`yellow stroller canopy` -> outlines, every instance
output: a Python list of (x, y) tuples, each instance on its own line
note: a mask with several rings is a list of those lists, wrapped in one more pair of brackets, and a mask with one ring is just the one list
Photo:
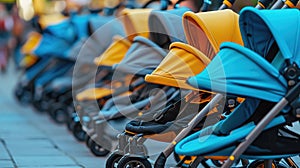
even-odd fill
[(243, 44), (238, 24), (239, 15), (229, 10), (223, 10), (221, 11), (204, 12), (200, 13), (186, 12), (183, 16), (183, 23), (187, 41), (190, 45), (179, 43), (173, 43), (167, 56), (152, 74), (146, 76), (146, 81), (153, 83), (195, 90), (196, 89), (186, 84), (186, 80), (191, 76), (194, 76), (202, 71), (206, 66), (219, 50), (219, 46), (222, 42), (229, 41), (235, 42), (239, 44)]
[(120, 36), (115, 36), (113, 39), (113, 43), (107, 48), (103, 54), (96, 58), (95, 57), (94, 63), (99, 66), (106, 66), (110, 67), (115, 64), (120, 62), (125, 56), (127, 51), (130, 47), (131, 46), (131, 42), (128, 40)]
[(42, 35), (39, 33), (35, 32), (31, 32), (28, 36), (28, 38), (26, 42), (22, 47), (21, 50), (22, 54), (26, 55), (27, 54), (33, 54), (34, 49), (38, 46), (42, 38)]
[(193, 46), (198, 49), (205, 54), (208, 58), (212, 59), (219, 50), (219, 47), (221, 43), (228, 41), (234, 42), (238, 44), (243, 45), (243, 43), (238, 23), (239, 15), (230, 10), (222, 10), (218, 11), (204, 12), (199, 13), (187, 12), (184, 15), (183, 24), (184, 30), (188, 44)]
[(98, 99), (112, 94), (113, 90), (112, 90), (109, 88), (91, 88), (86, 90), (82, 92), (81, 92), (78, 94), (76, 96), (77, 101), (93, 100), (97, 100)]
[(186, 83), (187, 78), (194, 75), (199, 73), (209, 64), (210, 60), (201, 52), (197, 49), (187, 44), (185, 44), (180, 42), (176, 42), (171, 44), (170, 49), (171, 50), (165, 58), (161, 63), (155, 70), (151, 75), (147, 75), (145, 79), (148, 82), (153, 83), (182, 88), (196, 90)]
[(127, 37), (130, 41), (133, 41), (134, 37), (137, 36), (142, 36), (147, 38), (149, 37), (149, 33), (148, 22), (150, 13), (152, 9), (124, 9), (121, 14), (121, 20), (124, 26)]
[(63, 21), (68, 19), (68, 17), (66, 17), (63, 15), (59, 13), (53, 13), (55, 14), (47, 15), (42, 15), (39, 17), (39, 21), (38, 21), (42, 29), (44, 29), (49, 26), (52, 25), (54, 25), (62, 22)]

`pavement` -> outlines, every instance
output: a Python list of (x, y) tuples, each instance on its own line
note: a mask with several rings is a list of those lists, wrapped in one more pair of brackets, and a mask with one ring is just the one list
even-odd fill
[(0, 168), (36, 168), (40, 167), (51, 168), (100, 168), (104, 167), (106, 158), (96, 157), (86, 148), (85, 144), (76, 141), (64, 125), (55, 124), (46, 114), (39, 113), (32, 108), (27, 106), (23, 106), (16, 102), (13, 96), (13, 89), (20, 74), (14, 67), (12, 62), (6, 74), (0, 74)]
[[(15, 100), (13, 91), (16, 86), (17, 79), (21, 76), (21, 71), (16, 70), (11, 60), (7, 73), (0, 74), (0, 168), (104, 168), (105, 166), (106, 157), (95, 157), (89, 150), (84, 143), (78, 142), (68, 130), (65, 125), (59, 125), (52, 121), (48, 115), (46, 114), (35, 111), (32, 107), (22, 105)], [(158, 153), (169, 144), (159, 142), (147, 141), (146, 144), (150, 153), (153, 153), (153, 160)], [(174, 164), (174, 159), (169, 159), (167, 167)]]

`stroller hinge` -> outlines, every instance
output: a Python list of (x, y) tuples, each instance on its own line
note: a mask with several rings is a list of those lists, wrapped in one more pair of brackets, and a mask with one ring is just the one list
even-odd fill
[(294, 63), (289, 65), (284, 69), (284, 76), (288, 83), (288, 87), (290, 88), (297, 84), (298, 83), (300, 79), (299, 80), (300, 74), (300, 68), (296, 65), (298, 64)]

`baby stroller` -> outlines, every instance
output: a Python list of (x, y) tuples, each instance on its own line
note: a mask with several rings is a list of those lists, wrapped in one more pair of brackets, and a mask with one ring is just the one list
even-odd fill
[[(218, 46), (224, 41), (234, 41), (242, 44), (242, 41), (238, 25), (233, 23), (237, 22), (239, 16), (230, 10), (225, 10), (223, 11), (217, 11), (195, 14), (191, 12), (186, 12), (183, 17), (183, 23), (188, 43), (193, 45), (195, 47), (182, 43), (173, 43), (170, 48), (171, 49), (168, 55), (151, 75), (146, 75), (146, 81), (179, 88), (191, 90), (195, 90), (184, 82), (191, 75), (199, 73), (210, 62), (209, 58), (213, 58), (214, 53), (218, 52)], [(135, 140), (129, 143), (125, 141), (129, 139), (128, 137), (123, 139), (119, 144), (124, 144), (119, 150), (124, 150), (126, 155), (120, 160), (121, 164), (121, 167), (132, 161), (146, 162), (146, 154), (141, 152), (139, 153), (132, 153), (131, 147), (133, 149), (142, 144), (145, 139), (152, 136), (152, 138), (159, 137), (166, 142), (171, 142), (181, 129), (183, 129), (188, 122), (210, 99), (210, 94), (201, 93), (201, 96), (198, 91), (189, 94), (187, 97), (187, 101), (183, 100), (183, 104), (184, 108), (180, 109), (179, 115), (172, 120), (157, 120), (152, 117), (157, 116), (171, 115), (171, 110), (166, 109), (163, 113), (159, 114), (161, 111), (149, 111), (142, 116), (127, 124), (126, 129), (127, 135)], [(205, 126), (215, 122), (220, 114), (215, 111), (211, 113), (210, 121), (205, 122)], [(111, 156), (111, 158), (118, 156), (122, 158), (121, 154), (116, 151)], [(220, 26), (227, 33), (219, 33)], [(169, 156), (173, 152), (165, 153), (165, 158)], [(223, 21), (218, 23), (214, 22), (216, 19)], [(131, 152), (125, 150), (130, 147)]]
[[(97, 15), (93, 14), (86, 14), (82, 15), (75, 15), (68, 18), (69, 25), (73, 31), (74, 40), (70, 41), (68, 46), (69, 48), (62, 52), (62, 51), (56, 55), (52, 55), (47, 65), (43, 71), (34, 81), (34, 97), (32, 103), (37, 110), (41, 111), (45, 111), (48, 109), (49, 103), (48, 105), (49, 100), (45, 94), (45, 88), (49, 89), (49, 85), (58, 78), (65, 76), (71, 75), (73, 70), (74, 64), (76, 60), (76, 55), (71, 53), (73, 47), (80, 41), (88, 37), (88, 23), (90, 18), (97, 17)], [(43, 43), (43, 39), (41, 45), (35, 50), (40, 50), (45, 49), (44, 46), (48, 47), (54, 44), (48, 43), (52, 41), (50, 41)], [(55, 31), (60, 31), (64, 30), (61, 27), (57, 26)], [(42, 33), (43, 38), (48, 35), (47, 31)], [(45, 55), (52, 51), (46, 50)], [(48, 37), (50, 39), (54, 41), (56, 40)], [(44, 56), (42, 54), (38, 56)], [(56, 64), (53, 66), (50, 64)], [(56, 43), (60, 44), (59, 41)], [(41, 53), (40, 51), (36, 53)], [(51, 33), (48, 34), (51, 36)]]
[[(103, 145), (104, 142), (112, 142), (107, 140), (108, 139), (116, 140), (117, 133), (111, 131), (108, 134), (106, 130), (112, 130), (108, 128), (107, 120), (109, 120), (109, 123), (115, 125), (114, 123), (118, 123), (118, 127), (115, 127), (120, 129), (122, 126), (121, 121), (125, 122), (129, 119), (123, 117), (136, 116), (139, 110), (150, 104), (151, 101), (158, 98), (157, 96), (153, 96), (149, 95), (151, 92), (155, 92), (154, 89), (160, 90), (161, 86), (146, 84), (138, 88), (133, 90), (129, 97), (127, 96), (120, 96), (114, 97), (110, 101), (105, 103), (104, 107), (100, 111), (101, 114), (94, 118), (91, 128), (97, 129), (96, 134), (91, 136), (97, 143), (107, 147), (112, 145), (108, 144)], [(120, 64), (114, 66), (116, 72), (124, 72), (135, 75), (142, 79), (147, 73), (151, 73), (154, 68), (159, 64), (166, 54), (166, 52), (164, 51), (156, 44), (145, 38), (139, 37), (135, 37), (134, 42), (128, 51), (125, 57)], [(157, 17), (160, 13), (156, 12), (152, 12), (149, 19), (150, 20)], [(185, 12), (188, 9), (180, 9), (181, 13)], [(169, 95), (174, 92), (169, 90), (167, 95)], [(150, 28), (150, 37), (153, 31)], [(130, 89), (135, 87), (129, 86)], [(169, 27), (164, 26), (165, 29)], [(94, 126), (96, 122), (98, 125)], [(104, 130), (107, 133), (103, 133)], [(129, 98), (131, 100), (128, 102)]]
[[(148, 21), (147, 19), (150, 13), (151, 9), (123, 9), (121, 20), (124, 26), (127, 38), (122, 38), (116, 37), (114, 42), (109, 47), (102, 55), (95, 59), (95, 63), (99, 66), (99, 72), (90, 72), (88, 73), (96, 74), (96, 85), (88, 86), (80, 89), (75, 93), (76, 97), (74, 99), (76, 106), (76, 111), (79, 117), (75, 117), (72, 124), (73, 129), (73, 133), (76, 138), (81, 141), (85, 140), (85, 132), (82, 128), (80, 121), (84, 123), (83, 116), (93, 116), (98, 114), (99, 110), (104, 104), (108, 99), (112, 97), (112, 93), (116, 94), (115, 95), (124, 93), (128, 91), (128, 87), (129, 83), (134, 82), (131, 79), (132, 75), (121, 75), (120, 78), (112, 82), (112, 76), (114, 72), (112, 69), (112, 65), (117, 63), (121, 61), (125, 55), (131, 44), (135, 36), (140, 35), (148, 38), (148, 29), (146, 25)], [(144, 23), (142, 27), (138, 25)], [(98, 71), (96, 68), (92, 71)], [(104, 76), (107, 80), (102, 79)], [(103, 71), (101, 67), (105, 67)], [(98, 78), (97, 76), (101, 76), (99, 80)], [(122, 83), (121, 78), (123, 81)], [(114, 91), (119, 90), (116, 92)]]
[[(136, 115), (143, 108), (148, 105), (154, 100), (160, 98), (157, 94), (162, 91), (160, 86), (154, 85), (145, 84), (143, 79), (145, 74), (149, 73), (164, 57), (167, 53), (162, 49), (156, 45), (148, 39), (138, 36), (134, 40), (134, 41), (126, 55), (124, 59), (116, 66), (114, 68), (115, 73), (124, 73), (133, 74), (135, 78), (138, 78), (138, 81), (128, 85), (128, 89), (127, 90), (132, 92), (127, 94), (117, 95), (113, 95), (111, 99), (108, 100), (100, 110), (100, 112), (94, 117), (92, 119), (91, 125), (89, 126), (90, 130), (94, 130), (94, 132), (88, 132), (89, 135), (94, 142), (89, 146), (93, 151), (93, 147), (96, 143), (110, 150), (114, 149), (115, 145), (111, 142), (116, 141), (116, 136), (121, 128), (128, 119), (126, 119)], [(169, 91), (169, 95), (173, 92)]]
[[(51, 81), (45, 88), (43, 92), (40, 104), (41, 104), (42, 110), (46, 110), (54, 120), (58, 123), (65, 123), (70, 117), (74, 111), (73, 104), (72, 90), (76, 90), (84, 86), (89, 80), (93, 78), (92, 74), (88, 73), (91, 69), (96, 68), (93, 59), (97, 56), (104, 52), (104, 50), (108, 47), (112, 40), (112, 37), (116, 35), (124, 35), (124, 32), (120, 23), (114, 17), (110, 16), (95, 16), (91, 18), (90, 17), (87, 24), (81, 24), (87, 26), (88, 34), (89, 37), (85, 37), (81, 38), (78, 42), (73, 45), (69, 53), (69, 57), (76, 62), (73, 67), (71, 72), (64, 75)], [(74, 70), (77, 73), (73, 73)]]
[[(189, 156), (200, 156), (197, 158), (220, 156), (224, 159), (228, 159), (222, 167), (229, 167), (239, 158), (259, 159), (248, 166), (251, 167), (257, 167), (261, 166), (270, 167), (278, 166), (278, 159), (299, 155), (299, 134), (293, 131), (286, 126), (299, 121), (299, 93), (300, 89), (299, 74), (299, 59), (298, 40), (296, 35), (299, 31), (298, 23), (299, 17), (299, 11), (294, 9), (276, 10), (266, 10), (260, 11), (253, 8), (244, 8), (241, 13), (239, 22), (243, 39), (245, 44), (245, 48), (233, 43), (226, 43), (222, 44), (220, 51), (214, 59), (202, 73), (188, 79), (188, 83), (197, 88), (223, 93), (246, 97), (246, 100), (231, 113), (230, 116), (214, 125), (206, 128), (184, 139), (177, 144), (175, 150), (176, 153)], [(285, 159), (286, 163), (289, 167), (295, 167), (295, 163), (290, 159)], [(282, 31), (289, 27), (289, 32)], [(264, 36), (260, 36), (261, 32), (264, 32)], [(290, 17), (289, 22), (285, 18)], [(290, 22), (292, 20), (296, 22)]]
[[(35, 87), (34, 86), (35, 80), (43, 73), (50, 67), (54, 67), (50, 63), (53, 56), (64, 58), (66, 53), (57, 52), (56, 48), (60, 48), (67, 51), (71, 44), (74, 39), (73, 35), (75, 30), (70, 26), (70, 22), (64, 17), (53, 17), (48, 16), (52, 19), (48, 19), (48, 17), (41, 17), (39, 22), (42, 28), (40, 31), (44, 31), (40, 33), (37, 32), (33, 34), (29, 34), (34, 36), (29, 39), (22, 49), (26, 54), (21, 63), (23, 65), (25, 65), (24, 73), (21, 78), (17, 85), (15, 92), (17, 99), (24, 103), (28, 103), (33, 100)], [(66, 32), (62, 33), (61, 29), (64, 29)], [(51, 43), (56, 40), (56, 43)], [(50, 79), (51, 77), (47, 78)]]
[[(120, 17), (124, 25), (127, 36), (126, 38), (128, 39), (129, 43), (133, 43), (132, 42), (135, 36), (139, 35), (144, 37), (148, 37), (149, 36), (148, 25), (148, 18), (149, 14), (152, 9), (136, 9), (132, 10), (128, 9), (126, 9), (122, 11), (122, 16)], [(74, 121), (76, 121), (71, 124), (76, 126), (76, 131), (73, 131), (75, 136), (78, 140), (84, 140), (84, 132), (81, 128), (81, 124), (79, 122), (81, 117), (74, 117)], [(122, 50), (122, 51), (127, 50), (127, 47), (123, 48), (121, 47), (123, 46), (117, 46), (121, 44), (115, 43), (117, 44), (112, 44), (108, 52), (108, 53), (102, 55), (118, 54), (118, 48)], [(166, 9), (168, 5), (167, 1), (160, 1), (160, 9)], [(151, 4), (156, 1), (149, 1), (142, 7), (144, 8), (149, 6), (153, 6)], [(82, 97), (92, 97), (88, 94), (84, 94), (82, 91), (81, 96)], [(103, 61), (103, 59), (101, 55), (98, 60), (99, 62), (99, 60)], [(127, 86), (125, 89), (126, 90), (122, 89), (120, 90), (124, 92), (127, 91)], [(80, 105), (77, 105), (78, 109), (82, 111)], [(83, 112), (81, 112), (80, 111), (79, 115), (82, 115)], [(99, 97), (97, 98), (101, 99), (101, 93)], [(109, 91), (107, 90), (108, 95), (110, 95)], [(90, 90), (91, 92), (95, 93), (97, 93), (91, 90)], [(112, 58), (111, 64), (114, 60)], [(90, 99), (94, 99), (96, 98), (92, 98)], [(102, 104), (105, 102), (101, 102)], [(98, 108), (97, 106), (94, 107)], [(88, 121), (90, 121), (89, 118)], [(125, 38), (123, 41), (124, 42)]]

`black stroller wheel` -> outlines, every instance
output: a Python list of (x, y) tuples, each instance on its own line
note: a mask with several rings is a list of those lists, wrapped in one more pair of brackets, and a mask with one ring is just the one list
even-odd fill
[[(257, 160), (253, 161), (253, 162), (249, 164), (247, 168), (265, 168), (264, 161), (265, 160)], [(278, 164), (276, 164), (273, 160), (272, 167), (273, 168), (282, 168), (281, 164), (279, 167)]]
[(32, 95), (30, 91), (29, 91), (24, 88), (20, 87), (21, 88), (17, 88), (15, 91), (15, 95), (17, 99), (22, 105), (26, 105), (29, 104), (32, 99)]
[(69, 114), (69, 117), (66, 126), (67, 124), (67, 129), (72, 132), (73, 129), (76, 122), (74, 121), (74, 117), (75, 118), (77, 114), (74, 112), (71, 114)]
[(85, 141), (88, 148), (90, 148), (93, 141), (90, 137), (91, 136), (87, 135)]
[(52, 105), (52, 101), (48, 99), (42, 99), (40, 102), (40, 110), (43, 112), (48, 112), (48, 111), (50, 108), (49, 109), (50, 105), (51, 103)]
[(211, 161), (215, 166), (220, 167), (223, 165), (223, 162), (222, 162), (218, 160), (214, 160), (212, 159)]
[(99, 146), (96, 142), (92, 140), (91, 144), (90, 145), (90, 149), (92, 153), (96, 156), (101, 156), (99, 157), (106, 156), (108, 155), (110, 151), (106, 149), (100, 145)]
[(74, 136), (78, 141), (83, 142), (85, 139), (86, 132), (83, 130), (81, 125), (80, 122), (76, 122), (78, 123), (75, 123), (72, 131)]
[(106, 161), (106, 168), (117, 168), (119, 162), (122, 157), (123, 156), (119, 154), (114, 152), (113, 154), (112, 152)]
[(24, 91), (20, 100), (21, 103), (25, 105), (29, 104), (32, 100), (32, 94), (28, 91)]
[(69, 118), (66, 124), (66, 128), (67, 126), (68, 131), (72, 131), (72, 122)]
[(51, 111), (50, 113), (51, 117), (56, 123), (61, 124), (66, 123), (67, 121), (68, 115), (65, 109), (66, 108), (61, 107), (63, 106), (57, 106), (59, 107), (54, 107)]
[(150, 168), (152, 167), (150, 162), (145, 158), (133, 157), (125, 156), (123, 157), (119, 160), (119, 162), (117, 168)]
[(18, 101), (20, 101), (21, 98), (23, 93), (23, 89), (21, 87), (17, 87), (14, 92), (15, 96)]
[(42, 108), (41, 104), (41, 100), (33, 100), (32, 103), (33, 107), (37, 110), (36, 111), (40, 112), (44, 112), (44, 110)]

